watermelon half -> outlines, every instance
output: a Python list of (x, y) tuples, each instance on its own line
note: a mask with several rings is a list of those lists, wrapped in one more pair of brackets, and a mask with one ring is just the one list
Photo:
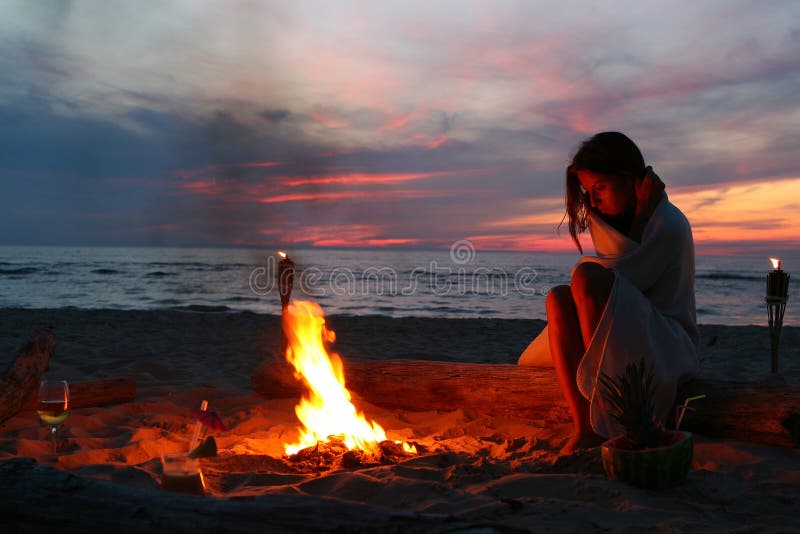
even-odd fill
[(693, 440), (692, 433), (679, 431), (673, 433), (673, 439), (671, 444), (655, 448), (639, 450), (627, 450), (617, 446), (624, 441), (622, 437), (613, 438), (602, 444), (601, 449), (603, 466), (609, 478), (622, 481), (641, 488), (652, 489), (659, 489), (671, 487), (681, 483), (686, 479), (691, 463), (693, 455)]

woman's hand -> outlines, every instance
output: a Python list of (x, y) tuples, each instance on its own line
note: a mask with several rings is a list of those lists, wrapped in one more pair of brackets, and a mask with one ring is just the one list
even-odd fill
[(650, 216), (662, 198), (665, 188), (665, 184), (653, 170), (649, 165), (645, 170), (645, 174), (641, 180), (636, 180), (634, 184), (637, 200), (637, 214), (640, 212), (644, 214), (648, 212)]
[(649, 165), (645, 170), (643, 178), (634, 182), (637, 204), (634, 219), (630, 231), (630, 237), (639, 242), (641, 241), (642, 232), (663, 196), (665, 188), (665, 184), (653, 170)]

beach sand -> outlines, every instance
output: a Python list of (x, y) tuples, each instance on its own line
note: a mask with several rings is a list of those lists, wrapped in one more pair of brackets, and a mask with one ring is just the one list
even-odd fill
[[(250, 377), (260, 363), (279, 356), (280, 332), (278, 317), (243, 313), (212, 313), (169, 311), (0, 310), (0, 351), (6, 362), (41, 325), (53, 325), (58, 345), (47, 376), (75, 381), (124, 376), (136, 377), (139, 389), (135, 402), (105, 407), (74, 409), (59, 432), (61, 455), (52, 458), (47, 433), (34, 411), (22, 411), (0, 427), (0, 467), (24, 457), (100, 484), (123, 501), (175, 496), (160, 491), (161, 456), (187, 449), (195, 422), (190, 413), (205, 398), (229, 428), (214, 434), (220, 455), (202, 460), (208, 498), (184, 497), (199, 513), (190, 530), (251, 530), (255, 514), (265, 512), (264, 529), (279, 515), (268, 503), (290, 503), (295, 509), (318, 515), (320, 506), (339, 503), (325, 528), (362, 528), (341, 519), (345, 513), (380, 517), (368, 528), (455, 529), (571, 531), (717, 531), (747, 527), (746, 532), (792, 531), (800, 494), (800, 450), (697, 437), (693, 469), (686, 483), (670, 490), (644, 491), (605, 478), (598, 448), (563, 457), (558, 454), (571, 429), (570, 421), (544, 414), (539, 422), (472, 417), (455, 407), (451, 412), (411, 412), (378, 408), (355, 398), (356, 406), (385, 429), (390, 439), (415, 441), (427, 451), (396, 464), (351, 467), (295, 463), (283, 455), (283, 444), (297, 439), (296, 399), (265, 400), (251, 391)], [(327, 321), (338, 337), (332, 349), (343, 357), (346, 372), (348, 359), (421, 359), (512, 364), (543, 325), (542, 321), (471, 319), (462, 320), (332, 316)], [(769, 369), (769, 338), (765, 327), (701, 325), (701, 375), (719, 378), (755, 381)], [(790, 383), (800, 385), (800, 328), (788, 327), (783, 330), (781, 370)], [(30, 528), (52, 521), (80, 525), (82, 511), (63, 511), (16, 519)], [(130, 511), (127, 526), (170, 526), (167, 508), (142, 516)], [(224, 526), (199, 512), (220, 500), (243, 507), (241, 513), (226, 513)], [(0, 485), (13, 494), (14, 478), (0, 468)], [(6, 521), (15, 517), (12, 503), (0, 503)], [(304, 529), (301, 513), (296, 530)]]

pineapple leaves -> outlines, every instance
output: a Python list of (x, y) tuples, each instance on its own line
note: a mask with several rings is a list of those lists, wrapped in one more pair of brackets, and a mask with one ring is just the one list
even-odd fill
[(598, 378), (601, 393), (607, 404), (609, 415), (619, 423), (625, 430), (625, 435), (635, 448), (644, 448), (658, 446), (665, 434), (663, 426), (655, 416), (654, 396), (656, 387), (652, 370), (649, 370), (643, 357), (639, 362), (629, 363), (622, 374), (615, 379), (602, 372)]

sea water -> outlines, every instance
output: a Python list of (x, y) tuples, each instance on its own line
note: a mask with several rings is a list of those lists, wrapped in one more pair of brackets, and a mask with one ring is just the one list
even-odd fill
[[(281, 310), (275, 281), (277, 260), (275, 250), (246, 248), (87, 247), (18, 247), (0, 246), (0, 307), (49, 308), (179, 309), (191, 311), (245, 311), (274, 314)], [(295, 265), (293, 297), (317, 301), (327, 314), (448, 317), (455, 318), (546, 318), (545, 297), (552, 286), (569, 283), (570, 271), (579, 255), (565, 254), (479, 251), (466, 245), (460, 249), (429, 251), (305, 249), (287, 250)], [(698, 322), (708, 324), (765, 325), (765, 276), (770, 267), (766, 257), (696, 257), (696, 289)], [(793, 302), (800, 307), (800, 279), (791, 284), (785, 324), (794, 324)], [(800, 268), (800, 258), (783, 258), (784, 269), (791, 274), (793, 265)]]

